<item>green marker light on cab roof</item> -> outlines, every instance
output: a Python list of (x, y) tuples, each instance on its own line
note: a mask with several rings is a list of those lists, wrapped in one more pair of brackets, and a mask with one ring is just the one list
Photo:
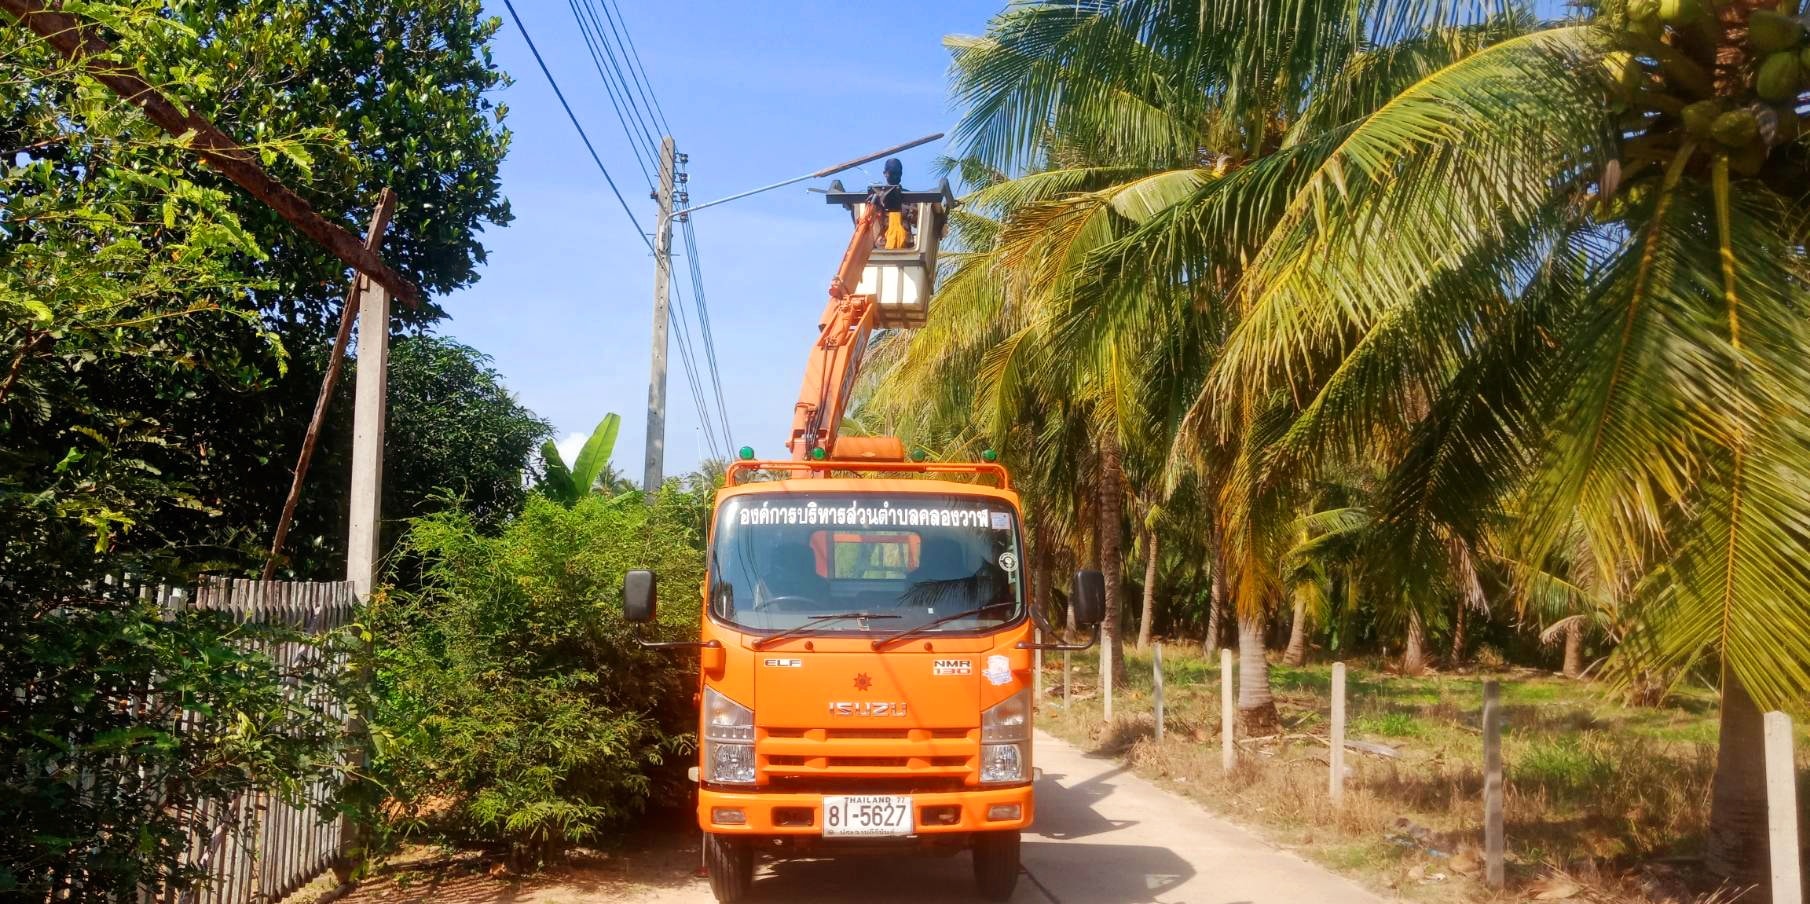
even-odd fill
[(996, 462), (998, 458), (998, 452), (992, 449), (986, 449), (981, 454), (981, 458), (987, 462)]
[(738, 451), (739, 458), (744, 461), (753, 460), (755, 456), (755, 450), (750, 446), (743, 446)]

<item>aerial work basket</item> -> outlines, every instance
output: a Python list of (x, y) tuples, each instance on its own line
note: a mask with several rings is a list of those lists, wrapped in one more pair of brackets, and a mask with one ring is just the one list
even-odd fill
[(905, 191), (894, 185), (875, 186), (863, 193), (841, 191), (839, 184), (833, 184), (826, 200), (847, 207), (858, 222), (870, 204), (880, 203), (889, 215), (878, 218), (881, 225), (855, 293), (874, 298), (876, 328), (915, 328), (924, 325), (935, 285), (938, 248), (947, 224), (948, 210), (957, 204), (945, 178), (937, 191)]

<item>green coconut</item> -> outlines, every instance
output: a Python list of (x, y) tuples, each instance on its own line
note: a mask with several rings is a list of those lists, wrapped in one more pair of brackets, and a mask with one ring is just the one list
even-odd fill
[(1755, 114), (1747, 110), (1735, 110), (1718, 115), (1711, 125), (1710, 133), (1716, 141), (1730, 148), (1741, 148), (1747, 146), (1757, 140), (1759, 133), (1759, 124)]
[(1798, 54), (1788, 51), (1772, 53), (1764, 59), (1756, 75), (1755, 90), (1757, 95), (1766, 101), (1779, 102), (1795, 97), (1799, 93), (1802, 70)]
[(1663, 35), (1665, 26), (1657, 17), (1657, 15), (1638, 18), (1630, 18), (1626, 29), (1631, 33), (1641, 35), (1648, 38), (1658, 39)]
[(1810, 46), (1806, 46), (1800, 53), (1799, 59), (1800, 63), (1800, 68), (1807, 72), (1810, 72)]
[(1713, 100), (1703, 100), (1686, 105), (1680, 114), (1686, 130), (1692, 135), (1701, 138), (1710, 136), (1713, 124), (1722, 111), (1720, 104)]
[(1704, 8), (1700, 0), (1658, 0), (1658, 16), (1663, 22), (1673, 25), (1685, 24), (1701, 18), (1704, 12)]
[(1756, 51), (1763, 54), (1769, 54), (1793, 48), (1803, 39), (1804, 31), (1802, 26), (1795, 18), (1767, 9), (1756, 9), (1751, 15), (1748, 25), (1748, 43)]
[(1659, 0), (1629, 0), (1626, 6), (1626, 12), (1631, 20), (1642, 19), (1649, 19), (1657, 17), (1659, 9)]

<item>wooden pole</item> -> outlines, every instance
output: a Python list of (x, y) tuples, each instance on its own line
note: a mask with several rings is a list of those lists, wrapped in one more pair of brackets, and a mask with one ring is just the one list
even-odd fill
[(1335, 807), (1341, 805), (1345, 771), (1344, 761), (1346, 720), (1346, 671), (1344, 662), (1334, 662), (1332, 669), (1329, 797)]
[(1772, 904), (1803, 904), (1803, 883), (1799, 837), (1796, 775), (1792, 721), (1784, 712), (1767, 712), (1764, 717), (1764, 736), (1770, 846)]
[(1066, 711), (1069, 707), (1071, 702), (1072, 672), (1072, 654), (1064, 650), (1063, 657), (1063, 672), (1064, 676), (1063, 687), (1063, 706)]
[(43, 0), (0, 0), (0, 8), (51, 45), (64, 58), (85, 68), (90, 75), (131, 104), (142, 110), (148, 119), (172, 136), (186, 137), (188, 149), (349, 266), (369, 276), (411, 307), (416, 307), (421, 296), (417, 288), (347, 230), (323, 218), (307, 201), (266, 174), (257, 163), (257, 157), (192, 108), (179, 107), (129, 67), (110, 61), (113, 50), (86, 19), (47, 7)]
[[(266, 582), (273, 579), (324, 422), (339, 375), (350, 336), (352, 324), (359, 308), (361, 277), (355, 272), (348, 288), (338, 329), (317, 399), (292, 478), (292, 483), (277, 525), (262, 576)], [(386, 186), (380, 194), (365, 237), (364, 245), (375, 252), (380, 247), (395, 205), (395, 194)]]
[(1229, 648), (1221, 648), (1221, 725), (1222, 747), (1222, 769), (1229, 774), (1236, 766), (1235, 735), (1235, 702), (1233, 682), (1233, 651)]
[(359, 320), (358, 363), (356, 378), (347, 570), (347, 579), (361, 598), (368, 598), (375, 584), (377, 559), (379, 555), (383, 457), (386, 405), (389, 311), (389, 295), (383, 286), (365, 277)]
[(1504, 866), (1504, 841), (1503, 774), (1501, 744), (1500, 682), (1489, 680), (1484, 682), (1483, 725), (1484, 767), (1484, 801), (1486, 882), (1490, 888), (1500, 890), (1505, 885)]
[(1154, 733), (1155, 741), (1159, 744), (1163, 741), (1165, 724), (1164, 691), (1164, 680), (1162, 666), (1162, 643), (1157, 641), (1154, 645), (1153, 654), (1153, 668), (1155, 729)]

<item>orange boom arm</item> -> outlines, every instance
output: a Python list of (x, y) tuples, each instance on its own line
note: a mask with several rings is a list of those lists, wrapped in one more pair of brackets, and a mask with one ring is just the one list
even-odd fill
[(794, 460), (809, 460), (813, 449), (823, 449), (826, 457), (836, 450), (840, 424), (848, 402), (874, 322), (874, 297), (852, 294), (850, 288), (858, 285), (873, 249), (882, 213), (876, 204), (866, 204), (857, 219), (852, 239), (829, 288), (829, 298), (819, 322), (820, 333), (810, 352), (795, 412), (789, 447)]
[[(829, 298), (818, 323), (819, 334), (808, 357), (788, 445), (793, 460), (827, 459), (873, 461), (903, 461), (903, 446), (895, 437), (841, 436), (840, 426), (853, 392), (870, 336), (875, 328), (908, 328), (922, 324), (933, 287), (937, 245), (944, 227), (947, 209), (955, 203), (945, 180), (937, 192), (906, 192), (896, 186), (879, 186), (866, 193), (843, 192), (837, 184), (826, 198), (832, 203), (846, 206), (856, 213), (852, 238), (829, 287)], [(884, 205), (881, 191), (897, 191)]]

